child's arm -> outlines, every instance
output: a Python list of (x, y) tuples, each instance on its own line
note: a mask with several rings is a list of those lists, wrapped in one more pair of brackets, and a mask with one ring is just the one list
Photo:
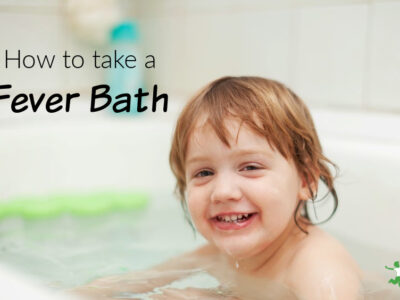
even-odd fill
[(74, 289), (69, 292), (91, 299), (108, 299), (117, 294), (125, 293), (147, 293), (152, 291), (156, 288), (162, 287), (174, 281), (188, 276), (196, 269), (200, 266), (206, 269), (211, 256), (216, 253), (212, 246), (207, 245), (178, 257), (173, 258), (159, 265), (147, 270), (106, 277), (97, 279), (83, 286)]
[(390, 270), (394, 270), (394, 268), (392, 268), (385, 266), (386, 269)]

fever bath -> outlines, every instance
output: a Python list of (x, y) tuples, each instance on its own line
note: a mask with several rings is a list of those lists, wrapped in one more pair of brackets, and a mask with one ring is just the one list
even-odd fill
[[(131, 103), (132, 105), (132, 95), (128, 93), (124, 93), (116, 95), (114, 101), (112, 101), (112, 97), (109, 95), (110, 87), (107, 85), (99, 85), (92, 88), (91, 98), (91, 102), (90, 111), (93, 112), (99, 111), (109, 106), (113, 102), (112, 108), (116, 113), (125, 112), (131, 112), (132, 110)], [(168, 106), (168, 95), (164, 93), (158, 95), (158, 86), (154, 84), (153, 88), (152, 99), (152, 112), (156, 112), (157, 106), (158, 101), (163, 100), (163, 112), (167, 112)], [(143, 98), (150, 95), (142, 90), (140, 87), (137, 92), (133, 96), (137, 100), (136, 111), (134, 107), (133, 110), (137, 112), (142, 112), (147, 111), (148, 107), (142, 103)], [(98, 106), (98, 100), (103, 98), (103, 105)], [(105, 99), (107, 103), (104, 103)]]
[[(64, 95), (57, 93), (46, 95), (46, 93), (37, 94), (29, 93), (30, 94), (20, 93), (12, 97), (4, 91), (13, 87), (10, 85), (0, 85), (0, 100), (11, 98), (11, 108), (14, 113), (19, 113), (30, 110), (36, 113), (40, 107), (50, 113), (54, 113), (63, 110), (68, 113), (71, 108), (71, 102), (75, 101), (80, 97), (80, 93), (68, 93)], [(112, 97), (110, 94), (110, 87), (105, 84), (93, 86), (91, 90), (90, 103), (90, 112), (97, 112), (110, 107), (115, 113), (132, 112), (144, 112), (149, 108), (145, 103), (151, 104), (146, 97), (151, 94), (140, 88), (134, 93), (121, 93)], [(168, 95), (165, 93), (158, 94), (158, 86), (154, 84), (153, 89), (151, 107), (152, 112), (156, 112), (157, 108), (157, 104), (161, 99), (163, 112), (167, 112), (168, 106)]]

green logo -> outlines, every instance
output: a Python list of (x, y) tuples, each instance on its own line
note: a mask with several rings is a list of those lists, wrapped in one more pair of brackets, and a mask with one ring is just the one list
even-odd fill
[(394, 285), (398, 285), (400, 288), (400, 266), (399, 261), (395, 261), (394, 264), (393, 268), (391, 268), (387, 266), (385, 266), (386, 269), (395, 271), (396, 273), (396, 277), (389, 280), (388, 283), (392, 283)]

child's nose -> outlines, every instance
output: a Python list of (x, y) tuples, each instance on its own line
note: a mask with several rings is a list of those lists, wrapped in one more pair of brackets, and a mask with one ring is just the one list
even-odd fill
[(241, 191), (237, 183), (236, 184), (233, 178), (232, 178), (221, 176), (217, 176), (217, 177), (214, 182), (214, 187), (211, 196), (211, 200), (213, 203), (217, 203), (229, 201), (236, 201), (241, 199), (242, 195)]

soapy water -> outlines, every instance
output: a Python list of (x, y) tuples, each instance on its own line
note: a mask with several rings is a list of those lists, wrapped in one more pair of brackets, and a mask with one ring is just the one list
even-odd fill
[[(243, 282), (243, 286), (234, 286), (235, 283), (224, 281), (224, 285), (215, 277), (203, 269), (195, 269), (191, 270), (181, 271), (184, 276), (170, 282), (169, 278), (176, 277), (178, 271), (151, 272), (150, 274), (145, 272), (138, 276), (134, 274), (128, 274), (102, 279), (93, 283), (88, 287), (75, 291), (78, 295), (82, 295), (90, 299), (211, 299), (227, 299), (231, 300), (248, 299), (253, 300), (264, 299), (298, 299), (294, 293), (282, 285), (254, 280)], [(166, 283), (161, 283), (166, 279)]]
[(213, 277), (207, 273), (203, 271), (194, 272), (189, 276), (166, 285), (161, 287), (157, 287), (150, 291), (145, 293), (125, 292), (113, 296), (113, 298), (118, 299), (150, 299), (156, 295), (164, 295), (164, 290), (178, 290), (183, 291), (187, 289), (194, 289), (206, 291), (207, 294), (216, 296), (221, 297), (228, 296), (226, 291), (222, 290), (218, 281), (218, 280)]
[[(103, 281), (100, 286), (92, 288), (94, 292), (98, 289), (104, 291), (112, 284), (114, 290), (108, 299), (181, 299), (229, 299), (297, 299), (294, 293), (282, 285), (259, 283), (250, 280), (241, 286), (222, 284), (202, 267), (188, 271), (177, 279), (151, 287), (148, 291), (129, 288), (137, 285), (142, 286), (172, 275), (171, 271), (153, 272), (150, 277), (142, 276), (140, 270), (147, 269), (168, 259), (193, 249), (202, 244), (204, 240), (198, 236), (194, 239), (192, 230), (185, 222), (178, 204), (172, 209), (166, 209), (158, 204), (144, 211), (111, 213), (107, 215), (94, 217), (76, 217), (67, 215), (45, 220), (24, 220), (20, 218), (0, 220), (0, 261), (31, 275), (49, 287), (60, 291), (75, 288), (86, 284), (98, 278), (118, 274), (112, 282)], [(359, 299), (400, 299), (400, 288), (387, 283), (389, 278), (366, 276), (362, 283)], [(125, 277), (135, 273), (139, 274), (129, 280), (129, 286)], [(239, 268), (239, 262), (236, 262), (232, 270)], [(170, 197), (164, 200), (175, 203)], [(250, 290), (245, 288), (254, 284)]]
[[(106, 299), (205, 299), (254, 300), (285, 299), (290, 300), (303, 299), (296, 295), (294, 291), (283, 285), (262, 279), (249, 278), (242, 281), (241, 285), (233, 286), (229, 284), (222, 285), (216, 278), (204, 270), (197, 269), (195, 270), (187, 270), (186, 276), (169, 283), (146, 289), (146, 285), (152, 286), (156, 281), (161, 278), (171, 276), (175, 276), (174, 271), (166, 271), (152, 274), (152, 276), (143, 275), (143, 277), (135, 279), (135, 276), (128, 279), (123, 276), (119, 279), (107, 280), (100, 282), (96, 285), (92, 286), (92, 290), (88, 293), (83, 294), (90, 299), (99, 299), (98, 296), (101, 295)], [(384, 282), (366, 280), (362, 282), (357, 300), (373, 300), (381, 299), (386, 300), (399, 299), (400, 293), (397, 289), (388, 287)], [(339, 300), (335, 295), (333, 288), (328, 299)]]

